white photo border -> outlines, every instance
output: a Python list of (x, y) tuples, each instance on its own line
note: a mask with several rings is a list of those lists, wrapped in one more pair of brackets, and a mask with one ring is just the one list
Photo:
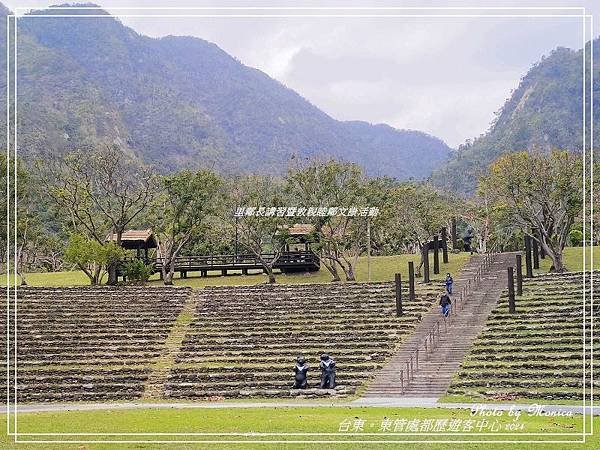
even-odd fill
[[(587, 15), (584, 7), (300, 7), (274, 7), (230, 6), (229, 7), (109, 7), (108, 10), (145, 10), (164, 11), (168, 10), (241, 11), (380, 11), (372, 14), (164, 14), (40, 14), (24, 16), (26, 12), (42, 9), (38, 7), (17, 7), (14, 14), (7, 16), (7, 199), (7, 359), (6, 363), (7, 379), (7, 434), (14, 436), (16, 442), (41, 443), (263, 443), (383, 443), (580, 443), (584, 443), (587, 436), (593, 434), (593, 313), (593, 162), (593, 16)], [(11, 278), (10, 263), (12, 239), (14, 261), (17, 260), (17, 120), (17, 22), (20, 17), (49, 17), (53, 18), (68, 17), (76, 18), (93, 17), (103, 18), (138, 17), (172, 18), (181, 17), (215, 18), (220, 17), (277, 18), (281, 17), (300, 18), (322, 17), (341, 18), (361, 17), (366, 18), (417, 18), (421, 17), (460, 18), (488, 17), (499, 18), (534, 17), (582, 17), (583, 26), (583, 111), (583, 182), (584, 186), (583, 225), (583, 372), (583, 433), (452, 433), (451, 436), (544, 435), (582, 436), (582, 440), (527, 441), (523, 440), (392, 440), (355, 440), (325, 441), (307, 440), (296, 441), (248, 440), (216, 441), (200, 440), (187, 441), (173, 440), (29, 440), (18, 440), (19, 436), (197, 436), (331, 436), (364, 436), (368, 435), (385, 436), (415, 435), (440, 436), (440, 433), (19, 433), (17, 426), (18, 407), (17, 402), (17, 277), (15, 264), (12, 290), (14, 335), (14, 408), (11, 413), (10, 394), (10, 342), (11, 337), (10, 328)], [(590, 63), (590, 168), (589, 172), (590, 192), (590, 317), (586, 315), (586, 205), (586, 144), (586, 88), (586, 23), (589, 19)], [(10, 88), (10, 33), (11, 19), (14, 26), (14, 53), (13, 57), (14, 73), (13, 155), (11, 159)], [(586, 432), (586, 359), (585, 350), (588, 337), (591, 349), (590, 430)], [(578, 11), (578, 14), (465, 14), (461, 11)], [(415, 11), (424, 10), (460, 11), (460, 14), (381, 14), (381, 11), (404, 11)], [(104, 8), (93, 6), (60, 6), (45, 8), (41, 10), (98, 10)], [(12, 188), (15, 197), (11, 203), (11, 160), (13, 164)], [(10, 428), (10, 415), (14, 413), (14, 432)], [(586, 327), (588, 320), (590, 325), (589, 336)], [(11, 230), (11, 218), (14, 222)]]

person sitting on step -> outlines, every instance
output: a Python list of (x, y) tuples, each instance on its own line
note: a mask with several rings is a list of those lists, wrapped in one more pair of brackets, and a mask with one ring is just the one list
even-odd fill
[(451, 309), (451, 302), (452, 304), (450, 297), (448, 293), (444, 292), (440, 299), (440, 300), (439, 304), (441, 308), (441, 312), (444, 317), (448, 317)]

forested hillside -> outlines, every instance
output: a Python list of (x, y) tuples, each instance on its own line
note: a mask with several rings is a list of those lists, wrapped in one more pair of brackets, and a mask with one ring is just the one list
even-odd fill
[[(370, 175), (387, 175), (399, 178), (425, 178), (449, 156), (450, 148), (441, 140), (417, 131), (397, 130), (386, 125), (373, 125), (362, 122), (340, 122), (327, 115), (295, 92), (258, 70), (245, 66), (213, 44), (198, 38), (171, 36), (159, 39), (142, 36), (113, 18), (68, 18), (26, 17), (18, 20), (19, 153), (25, 158), (45, 152), (62, 152), (106, 142), (115, 143), (166, 172), (187, 167), (204, 166), (227, 172), (283, 173), (292, 157), (331, 157), (361, 163)], [(0, 106), (5, 107), (5, 87), (0, 92)], [(0, 38), (0, 47), (5, 51), (6, 35)]]
[[(435, 184), (441, 187), (469, 194), (475, 190), (478, 176), (482, 174), (486, 167), (500, 155), (507, 152), (538, 149), (542, 151), (553, 149), (560, 149), (582, 152), (583, 96), (583, 57), (582, 50), (576, 51), (564, 48), (558, 48), (535, 64), (523, 78), (499, 112), (489, 131), (476, 139), (461, 146), (453, 155), (449, 162), (433, 174), (432, 178)], [(594, 42), (594, 104), (595, 128), (598, 129), (600, 113), (597, 102), (600, 97), (600, 40)], [(590, 93), (588, 87), (587, 94), (588, 110), (587, 115), (589, 120), (589, 109)], [(599, 142), (597, 133), (594, 139), (596, 148)], [(588, 121), (587, 132), (589, 137), (590, 126)], [(589, 69), (586, 76), (589, 84)]]

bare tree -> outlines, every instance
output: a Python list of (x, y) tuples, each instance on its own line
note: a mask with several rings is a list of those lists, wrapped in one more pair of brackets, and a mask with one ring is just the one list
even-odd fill
[[(84, 234), (102, 244), (106, 242), (107, 234), (112, 232), (116, 244), (121, 245), (122, 235), (126, 229), (147, 207), (155, 195), (157, 188), (157, 178), (150, 168), (142, 164), (116, 146), (105, 146), (89, 151), (77, 151), (62, 157), (47, 158), (37, 164), (38, 170), (46, 181), (45, 191), (48, 196), (69, 220), (73, 231)], [(109, 274), (108, 283), (114, 285), (117, 281), (117, 263), (111, 262), (108, 269)]]

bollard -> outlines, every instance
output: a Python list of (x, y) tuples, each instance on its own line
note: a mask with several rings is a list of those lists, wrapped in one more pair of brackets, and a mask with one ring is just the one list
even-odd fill
[(514, 279), (513, 272), (513, 267), (511, 266), (512, 267), (508, 267), (508, 297), (509, 309), (509, 313), (513, 314), (516, 312), (515, 303)]
[(434, 265), (433, 270), (434, 274), (438, 274), (440, 273), (439, 260), (439, 241), (437, 233), (433, 238), (433, 254), (434, 258), (433, 265)]
[(523, 294), (522, 287), (523, 283), (522, 264), (522, 257), (519, 253), (517, 256), (516, 254), (516, 269), (517, 291), (517, 295), (521, 296)]
[[(457, 228), (456, 219), (454, 216), (451, 220), (451, 234), (452, 244), (453, 250), (456, 250), (458, 246), (457, 233)], [(461, 251), (464, 249), (460, 249)]]
[(533, 267), (534, 269), (538, 269), (540, 268), (539, 263), (539, 249), (537, 240), (533, 238), (531, 238), (532, 245), (533, 263)]
[(525, 248), (526, 270), (526, 275), (528, 278), (532, 278), (533, 276), (532, 258), (531, 245), (531, 237), (527, 235), (525, 237)]
[(428, 243), (423, 245), (422, 253), (423, 259), (423, 282), (425, 283), (429, 283), (431, 282), (430, 278), (429, 265), (429, 247)]
[(401, 280), (401, 274), (396, 272), (395, 276), (396, 298), (396, 316), (399, 316), (398, 317), (403, 315), (402, 302)]
[(410, 261), (409, 263), (408, 261), (409, 282), (409, 301), (414, 301), (415, 299), (415, 281), (414, 266), (414, 262)]
[(441, 230), (442, 240), (443, 259), (443, 263), (446, 264), (449, 262), (448, 256), (447, 233), (447, 227), (443, 226)]

